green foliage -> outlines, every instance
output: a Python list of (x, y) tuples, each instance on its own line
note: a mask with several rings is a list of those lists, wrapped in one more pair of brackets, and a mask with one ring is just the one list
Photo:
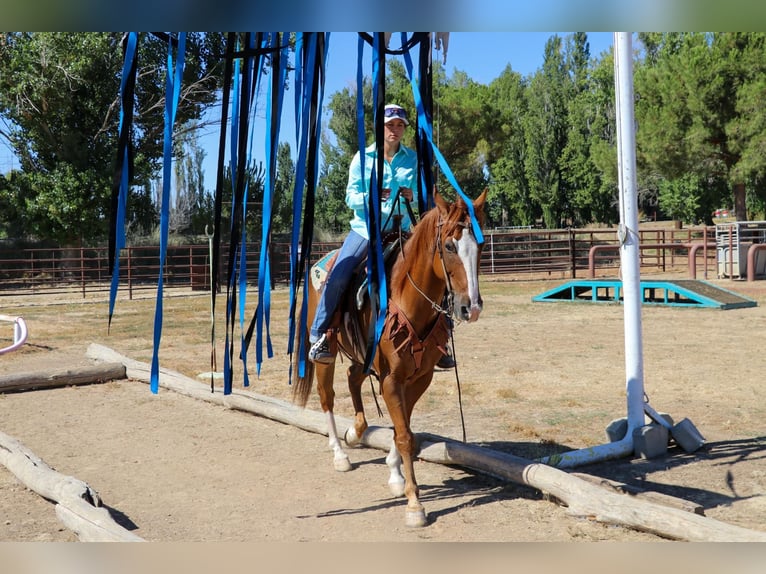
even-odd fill
[[(23, 232), (27, 237), (50, 238), (66, 244), (81, 239), (97, 240), (105, 238), (108, 228), (111, 189), (117, 146), (119, 111), (119, 90), (123, 59), (121, 45), (122, 33), (6, 33), (0, 36), (0, 115), (6, 120), (7, 130), (0, 134), (6, 139), (19, 159), (21, 173), (10, 184), (25, 201), (17, 203), (25, 222)], [(136, 89), (136, 116), (133, 134), (134, 164), (133, 181), (139, 191), (153, 179), (161, 163), (164, 124), (165, 66), (168, 45), (152, 35), (142, 33), (138, 51), (139, 73)], [(189, 34), (183, 84), (188, 87), (177, 112), (178, 125), (199, 117), (205, 107), (215, 100), (220, 74), (218, 56), (222, 40), (219, 34)]]
[[(682, 34), (640, 34), (646, 53), (645, 58), (636, 67), (635, 82), (638, 99), (635, 111), (640, 128), (637, 134), (638, 158), (643, 173), (653, 172), (672, 183), (662, 186), (666, 189), (678, 188), (678, 182), (693, 179), (706, 183), (705, 189), (717, 194), (697, 204), (696, 211), (689, 211), (694, 202), (690, 200), (682, 211), (692, 220), (709, 219), (710, 209), (733, 202), (739, 219), (747, 219), (746, 194), (752, 194), (752, 183), (761, 179), (766, 169), (766, 158), (763, 153), (766, 124), (763, 113), (766, 64), (765, 37), (763, 33), (686, 33)], [(660, 206), (665, 213), (677, 213), (679, 202), (665, 203), (667, 192), (660, 197)]]
[(288, 233), (292, 230), (293, 208), (293, 196), (295, 184), (295, 165), (292, 159), (290, 145), (284, 142), (279, 144), (277, 155), (277, 169), (272, 210), (272, 233)]
[(567, 95), (570, 79), (565, 63), (561, 40), (558, 36), (552, 36), (546, 44), (543, 68), (531, 80), (528, 91), (528, 113), (525, 118), (525, 128), (526, 142), (525, 173), (529, 183), (530, 197), (542, 207), (543, 223), (547, 228), (558, 228), (570, 211), (570, 205), (566, 193), (565, 182), (562, 177), (560, 158), (566, 145)]
[(659, 198), (664, 210), (670, 217), (683, 221), (694, 222), (700, 207), (700, 199), (702, 192), (699, 180), (697, 176), (692, 174), (687, 174), (673, 180), (664, 179), (659, 184)]

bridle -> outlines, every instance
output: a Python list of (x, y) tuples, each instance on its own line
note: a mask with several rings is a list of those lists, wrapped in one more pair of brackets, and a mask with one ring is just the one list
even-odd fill
[[(436, 227), (437, 228), (436, 241), (434, 252), (438, 252), (446, 284), (446, 295), (447, 307), (445, 308), (438, 303), (434, 301), (425, 293), (419, 287), (414, 281), (410, 275), (408, 270), (407, 277), (411, 284), (430, 304), (433, 310), (446, 316), (456, 318), (454, 314), (454, 291), (449, 273), (447, 272), (444, 254), (444, 247), (442, 239), (442, 228), (446, 220), (440, 217)], [(458, 222), (454, 225), (465, 228), (469, 228), (469, 224), (465, 222)]]

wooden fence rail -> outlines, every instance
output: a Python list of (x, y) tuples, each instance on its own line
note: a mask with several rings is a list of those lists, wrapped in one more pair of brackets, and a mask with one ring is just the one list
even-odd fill
[[(616, 276), (619, 271), (619, 255), (616, 229), (573, 229), (555, 230), (520, 229), (509, 231), (486, 231), (480, 271), (486, 275), (502, 275), (511, 279), (548, 278), (554, 279), (575, 278), (579, 276)], [(85, 293), (108, 292), (111, 277), (107, 247), (35, 248), (12, 249), (0, 247), (0, 296), (12, 294), (41, 294), (76, 289)], [(649, 247), (641, 249), (641, 272), (689, 271), (694, 278), (701, 267), (708, 276), (708, 268), (715, 269), (715, 251), (707, 249), (703, 257), (690, 259), (689, 245), (714, 241), (715, 227), (699, 227), (679, 229), (642, 229), (639, 233), (640, 243)], [(208, 243), (168, 246), (162, 280), (167, 287), (189, 287), (195, 290), (208, 290), (210, 286), (210, 260)], [(156, 288), (159, 272), (159, 248), (155, 246), (131, 246), (122, 250), (120, 260), (120, 289), (127, 289), (131, 299), (135, 290)], [(272, 285), (290, 283), (289, 243), (274, 241), (270, 247)], [(260, 244), (247, 244), (247, 275), (251, 284), (257, 284)], [(312, 245), (312, 263), (339, 246), (339, 242), (317, 242)], [(225, 275), (228, 264), (228, 252), (224, 249), (221, 253), (221, 274)], [(594, 258), (594, 251), (602, 254)]]

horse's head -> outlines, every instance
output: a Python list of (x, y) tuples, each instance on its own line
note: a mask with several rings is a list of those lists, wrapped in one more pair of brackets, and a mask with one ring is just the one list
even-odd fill
[[(435, 261), (435, 272), (444, 278), (452, 298), (453, 314), (457, 320), (472, 322), (477, 320), (483, 306), (479, 285), (479, 274), (482, 246), (477, 240), (472, 230), (472, 224), (468, 207), (459, 195), (456, 203), (450, 204), (434, 191), (435, 206), (439, 213), (439, 228)], [(485, 190), (473, 203), (474, 213), (482, 227), (484, 222), (484, 209), (487, 191)]]

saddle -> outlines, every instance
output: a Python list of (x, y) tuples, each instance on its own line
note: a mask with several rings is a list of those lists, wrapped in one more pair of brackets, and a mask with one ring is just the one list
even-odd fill
[[(355, 360), (363, 359), (366, 348), (366, 336), (359, 322), (359, 314), (348, 312), (353, 305), (357, 311), (361, 310), (369, 299), (367, 269), (368, 256), (357, 265), (353, 273), (353, 277), (341, 298), (330, 325), (331, 337), (331, 349), (338, 343), (336, 335), (341, 326), (345, 328), (348, 338), (352, 343), (354, 349), (347, 349), (339, 347), (346, 355)], [(399, 252), (410, 235), (409, 233), (394, 231), (383, 237), (383, 258), (387, 278)], [(310, 275), (314, 289), (318, 291), (323, 287), (327, 277), (331, 271), (337, 257), (339, 249), (335, 249), (324, 256), (311, 268)]]
[[(339, 249), (334, 249), (326, 254), (312, 266), (310, 274), (314, 289), (318, 291), (322, 288), (337, 258)], [(357, 266), (353, 272), (354, 276), (349, 285), (348, 291), (356, 293), (357, 309), (361, 309), (364, 303), (368, 285), (367, 268), (368, 257), (365, 257)], [(406, 233), (393, 232), (383, 237), (383, 256), (387, 274), (403, 244), (410, 236)], [(346, 293), (341, 299), (346, 299)]]

